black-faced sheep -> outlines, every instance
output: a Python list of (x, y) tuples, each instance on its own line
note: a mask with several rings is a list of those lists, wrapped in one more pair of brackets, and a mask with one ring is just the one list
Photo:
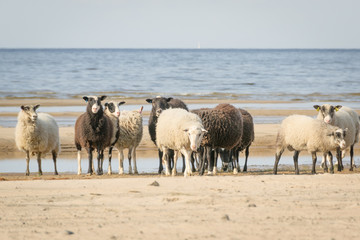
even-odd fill
[(88, 170), (88, 174), (93, 174), (93, 163), (92, 159), (93, 157), (92, 153), (95, 148), (98, 154), (97, 157), (98, 163), (98, 167), (97, 174), (103, 174), (102, 165), (104, 154), (104, 149), (111, 146), (111, 140), (113, 136), (113, 128), (111, 120), (104, 113), (101, 103), (107, 96), (84, 96), (83, 98), (87, 103), (86, 112), (79, 116), (76, 121), (75, 126), (75, 145), (77, 149), (78, 153), (78, 174), (81, 174), (81, 149), (85, 147), (88, 153), (89, 165)]
[(208, 162), (208, 174), (216, 173), (217, 169), (216, 166), (216, 162), (217, 156), (211, 157), (212, 154), (218, 154), (214, 150), (217, 148), (224, 148), (229, 150), (240, 144), (241, 138), (242, 137), (243, 121), (240, 111), (233, 106), (229, 104), (220, 104), (211, 109), (205, 108), (197, 110), (193, 110), (192, 112), (196, 113), (201, 119), (205, 129), (208, 131), (204, 136), (201, 144), (204, 148), (204, 152), (203, 156), (200, 156), (200, 162), (201, 162), (199, 171), (202, 175), (204, 171), (205, 157)]
[[(158, 96), (156, 98), (150, 99), (146, 99), (147, 102), (152, 104), (152, 108), (149, 119), (148, 128), (151, 139), (154, 143), (156, 146), (156, 127), (158, 118), (162, 110), (164, 110), (170, 108), (179, 108), (184, 109), (188, 111), (186, 104), (179, 99), (170, 98), (166, 98)], [(158, 172), (160, 175), (163, 169), (162, 160), (162, 156), (163, 154), (161, 150), (159, 150), (159, 170)], [(171, 161), (169, 160), (173, 159), (173, 154), (174, 154), (172, 150), (169, 150), (169, 159), (167, 159), (168, 165), (171, 169)]]
[(316, 174), (315, 167), (317, 158), (315, 153), (320, 152), (330, 155), (331, 173), (333, 173), (332, 154), (329, 152), (339, 147), (343, 150), (346, 145), (344, 138), (347, 130), (327, 124), (317, 119), (302, 115), (291, 115), (283, 120), (279, 129), (276, 142), (276, 151), (274, 168), (273, 172), (277, 175), (277, 167), (282, 154), (286, 148), (290, 151), (295, 151), (293, 156), (295, 169), (295, 173), (299, 175), (298, 158), (300, 152), (305, 150), (312, 154), (312, 158), (313, 162), (312, 167), (312, 174)]
[(124, 104), (125, 103), (124, 101), (120, 102), (110, 101), (106, 103), (105, 104), (105, 111), (104, 109), (105, 114), (109, 117), (112, 122), (113, 129), (113, 133), (111, 141), (111, 145), (109, 148), (109, 159), (108, 174), (112, 173), (111, 167), (112, 151), (115, 144), (118, 141), (120, 133), (119, 121), (120, 113), (120, 108), (119, 110), (120, 105)]
[[(329, 104), (325, 104), (321, 106), (317, 105), (314, 105), (314, 108), (319, 112), (317, 118), (318, 119), (323, 121), (328, 124), (342, 128), (347, 128), (348, 130), (345, 137), (346, 144), (346, 148), (350, 147), (350, 171), (353, 171), (354, 164), (353, 153), (354, 144), (359, 142), (359, 117), (357, 113), (351, 108), (339, 105), (335, 106)], [(340, 148), (336, 149), (337, 154), (336, 154), (338, 162), (338, 171), (344, 170), (343, 169), (342, 159), (345, 155), (345, 150), (341, 151), (340, 152)], [(327, 157), (323, 157), (322, 165), (324, 165), (324, 170), (327, 171), (326, 158)]]
[(37, 154), (38, 167), (38, 171), (39, 175), (42, 175), (41, 162), (41, 156), (47, 154), (45, 153), (51, 152), (52, 154), (54, 165), (54, 174), (58, 175), (56, 163), (57, 157), (60, 151), (60, 147), (59, 130), (58, 126), (54, 118), (48, 114), (44, 113), (37, 113), (36, 111), (40, 105), (22, 105), (20, 111), (18, 115), (18, 121), (15, 130), (15, 141), (18, 149), (26, 153), (26, 163), (27, 161), (26, 173), (27, 177), (30, 173), (29, 168), (30, 154)]
[[(127, 148), (128, 149), (129, 171), (130, 174), (134, 173), (138, 174), (136, 162), (136, 149), (140, 143), (142, 138), (143, 133), (142, 114), (143, 107), (139, 108), (141, 109), (131, 111), (123, 110), (120, 115), (118, 119), (119, 119), (119, 125), (120, 135), (114, 146), (119, 152), (119, 174), (123, 174), (124, 172), (123, 164), (124, 158), (123, 150)], [(111, 174), (111, 163), (109, 162), (108, 174)], [(133, 162), (134, 172), (132, 169), (131, 161), (133, 158)]]
[(190, 165), (190, 161), (192, 152), (197, 150), (200, 146), (203, 135), (206, 131), (203, 126), (200, 118), (195, 114), (189, 112), (183, 109), (178, 109), (169, 109), (162, 111), (158, 119), (156, 130), (157, 140), (156, 139), (157, 146), (163, 153), (163, 160), (165, 164), (166, 168), (166, 175), (170, 175), (166, 162), (166, 156), (168, 153), (168, 149), (172, 149), (176, 152), (174, 160), (174, 165), (172, 173), (174, 176), (176, 173), (176, 163), (178, 152), (180, 152), (185, 156), (186, 166), (184, 173), (185, 177), (192, 174), (192, 171)]

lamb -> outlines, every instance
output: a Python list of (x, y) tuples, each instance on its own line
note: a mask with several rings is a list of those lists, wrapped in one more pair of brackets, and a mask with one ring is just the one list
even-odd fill
[(157, 146), (163, 153), (163, 159), (166, 169), (166, 175), (170, 175), (166, 161), (169, 148), (175, 150), (174, 165), (172, 174), (176, 176), (176, 164), (178, 152), (181, 152), (185, 156), (186, 166), (184, 173), (185, 177), (192, 174), (192, 171), (190, 165), (191, 154), (199, 148), (203, 135), (207, 132), (204, 128), (201, 120), (198, 116), (183, 109), (176, 108), (172, 109), (163, 110), (158, 119), (158, 122), (156, 128), (156, 135), (157, 137), (156, 142)]
[(81, 173), (81, 149), (86, 148), (88, 155), (89, 165), (88, 170), (88, 174), (93, 175), (93, 163), (92, 159), (93, 157), (92, 153), (95, 148), (97, 151), (97, 155), (98, 165), (97, 174), (99, 175), (103, 174), (102, 164), (103, 160), (104, 153), (104, 149), (111, 146), (111, 142), (113, 135), (113, 127), (112, 122), (109, 118), (104, 112), (101, 103), (107, 96), (84, 96), (83, 98), (87, 103), (86, 112), (79, 116), (76, 121), (75, 126), (75, 145), (78, 152), (77, 156), (78, 164), (78, 175), (82, 174)]
[[(129, 170), (129, 174), (133, 174), (132, 173), (131, 159), (133, 159), (134, 169), (134, 173), (138, 174), (136, 162), (136, 149), (140, 143), (143, 135), (142, 114), (143, 106), (138, 110), (129, 111), (123, 110), (119, 117), (119, 127), (120, 135), (114, 146), (119, 152), (118, 156), (119, 162), (119, 175), (124, 173), (123, 163), (124, 159), (123, 149), (127, 148), (128, 150)], [(109, 162), (108, 174), (111, 174), (111, 168), (110, 157)]]
[(293, 156), (295, 169), (295, 173), (299, 175), (298, 160), (298, 156), (301, 151), (306, 150), (311, 153), (313, 162), (312, 167), (312, 174), (316, 174), (315, 167), (317, 158), (316, 156), (316, 152), (328, 153), (330, 157), (331, 173), (334, 173), (332, 161), (332, 156), (330, 151), (334, 150), (339, 147), (342, 149), (346, 147), (346, 144), (344, 139), (347, 129), (344, 129), (326, 124), (322, 121), (303, 115), (291, 115), (283, 120), (279, 129), (276, 142), (276, 152), (273, 172), (277, 175), (277, 167), (282, 154), (286, 148), (290, 151), (295, 151)]
[(26, 152), (26, 160), (27, 164), (26, 171), (26, 175), (29, 176), (30, 175), (29, 166), (30, 157), (30, 153), (37, 154), (38, 168), (38, 174), (42, 176), (41, 161), (41, 156), (47, 153), (51, 152), (54, 164), (54, 174), (58, 175), (57, 167), (56, 163), (57, 157), (60, 152), (60, 148), (59, 129), (57, 124), (55, 120), (51, 115), (44, 113), (37, 113), (36, 111), (41, 105), (22, 105), (20, 111), (18, 115), (18, 121), (15, 130), (15, 140), (17, 148), (22, 151)]
[(238, 108), (241, 113), (243, 120), (243, 127), (241, 140), (238, 146), (237, 146), (230, 151), (225, 149), (222, 149), (219, 151), (221, 159), (223, 160), (223, 168), (225, 171), (227, 167), (225, 163), (229, 164), (229, 163), (232, 158), (233, 168), (234, 174), (236, 174), (240, 171), (239, 158), (239, 152), (243, 151), (245, 148), (245, 161), (243, 169), (244, 172), (248, 171), (247, 170), (247, 162), (249, 154), (249, 150), (250, 146), (254, 140), (254, 126), (253, 119), (250, 113), (244, 109)]
[[(243, 119), (240, 111), (239, 111), (233, 106), (229, 104), (218, 104), (215, 108), (211, 109), (205, 108), (197, 110), (192, 111), (200, 117), (207, 132), (204, 136), (201, 144), (204, 148), (204, 154), (208, 162), (208, 174), (216, 173), (217, 170), (216, 165), (216, 155), (212, 159), (210, 154), (216, 154), (215, 149), (218, 148), (224, 148), (229, 150), (233, 148), (241, 143), (242, 132), (243, 126)], [(199, 171), (202, 176), (204, 172), (205, 157), (200, 157), (200, 162), (201, 162)]]
[(124, 101), (120, 102), (110, 101), (106, 103), (105, 104), (105, 108), (104, 112), (109, 118), (112, 122), (113, 130), (113, 132), (111, 140), (111, 145), (109, 148), (109, 158), (108, 175), (112, 174), (111, 165), (112, 153), (113, 147), (118, 140), (119, 139), (120, 131), (119, 123), (120, 111), (119, 109), (120, 105), (121, 105), (125, 103)]
[[(160, 116), (161, 111), (170, 108), (179, 108), (184, 109), (188, 111), (186, 104), (179, 99), (170, 98), (166, 98), (159, 96), (155, 97), (157, 98), (150, 99), (146, 99), (147, 102), (152, 104), (152, 108), (149, 119), (148, 128), (151, 139), (154, 143), (156, 146), (156, 127), (159, 114)], [(163, 154), (160, 149), (158, 153), (159, 155), (159, 170), (158, 172), (160, 175), (163, 169), (162, 160), (162, 156)], [(169, 159), (167, 159), (168, 164), (166, 164), (170, 167), (171, 167), (170, 160), (173, 159), (173, 154), (174, 154), (172, 150), (168, 150), (170, 151), (168, 155)]]
[[(317, 119), (321, 120), (328, 124), (342, 128), (349, 128), (345, 137), (346, 144), (346, 148), (350, 147), (350, 171), (353, 171), (354, 163), (353, 154), (353, 150), (355, 143), (359, 142), (359, 115), (353, 110), (351, 108), (339, 105), (335, 106), (329, 104), (325, 104), (321, 106), (317, 105), (312, 106), (318, 111)], [(345, 155), (345, 149), (342, 153), (338, 147), (337, 151), (338, 167), (338, 171), (344, 170), (343, 169), (342, 159)], [(324, 156), (322, 165), (325, 165), (324, 170), (327, 171), (326, 161)]]

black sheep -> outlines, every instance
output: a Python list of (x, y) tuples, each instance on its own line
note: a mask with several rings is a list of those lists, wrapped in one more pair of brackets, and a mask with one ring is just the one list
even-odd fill
[(103, 174), (102, 164), (104, 155), (104, 148), (111, 146), (111, 140), (113, 133), (113, 128), (111, 120), (104, 113), (101, 103), (107, 96), (102, 96), (98, 97), (94, 96), (84, 96), (83, 98), (87, 103), (86, 112), (79, 116), (75, 124), (75, 144), (78, 151), (78, 174), (81, 174), (81, 148), (87, 148), (89, 163), (88, 174), (93, 174), (93, 168), (92, 153), (95, 148), (98, 154), (97, 157), (98, 163), (98, 167), (97, 174), (99, 175)]
[[(152, 108), (149, 119), (148, 128), (151, 139), (154, 143), (156, 146), (156, 127), (158, 116), (160, 115), (161, 111), (170, 108), (180, 108), (184, 109), (188, 111), (188, 109), (185, 103), (179, 99), (170, 98), (166, 98), (158, 96), (156, 98), (150, 99), (146, 99), (147, 102), (152, 104)], [(162, 156), (163, 154), (160, 150), (158, 151), (159, 155), (159, 168), (158, 172), (160, 175), (163, 169), (162, 160)], [(174, 153), (172, 150), (169, 153), (169, 159), (167, 159), (168, 163), (168, 165), (171, 169), (170, 159), (173, 159)], [(183, 157), (183, 172), (184, 170), (184, 159)]]
[[(247, 111), (243, 109), (239, 108), (240, 113), (241, 112), (243, 120), (243, 130), (242, 134), (241, 141), (238, 146), (237, 146), (230, 151), (225, 149), (220, 151), (220, 156), (223, 162), (227, 163), (231, 163), (232, 161), (234, 172), (240, 172), (239, 157), (239, 152), (245, 150), (245, 161), (243, 169), (244, 172), (248, 171), (247, 170), (247, 162), (249, 154), (249, 148), (252, 143), (254, 140), (255, 135), (254, 134), (254, 126), (253, 119), (250, 113)], [(223, 164), (223, 170), (227, 170), (227, 166)]]
[(205, 158), (208, 162), (208, 173), (211, 174), (213, 170), (216, 171), (216, 165), (217, 153), (215, 150), (218, 148), (224, 148), (229, 150), (240, 144), (242, 134), (243, 124), (242, 116), (240, 112), (233, 106), (229, 104), (220, 104), (211, 109), (207, 108), (191, 111), (198, 115), (202, 120), (204, 127), (208, 132), (204, 136), (201, 144), (204, 148), (203, 156), (200, 155), (200, 168), (199, 170), (200, 174), (203, 174), (205, 169), (204, 170)]

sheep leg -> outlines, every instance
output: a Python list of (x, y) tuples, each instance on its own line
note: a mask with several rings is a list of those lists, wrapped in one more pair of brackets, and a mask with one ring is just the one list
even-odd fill
[(78, 167), (78, 175), (81, 175), (82, 170), (81, 167), (81, 150), (78, 150), (77, 153)]
[(214, 162), (213, 173), (216, 174), (217, 172), (217, 162), (218, 156), (218, 152), (215, 148), (213, 155), (214, 155)]
[(334, 174), (333, 158), (333, 156), (331, 152), (328, 152), (329, 159), (330, 165), (330, 173), (333, 174)]
[(205, 162), (206, 148), (205, 146), (199, 154), (199, 174), (202, 175), (204, 174), (205, 166)]
[(245, 152), (245, 164), (244, 162), (243, 172), (247, 172), (247, 164), (249, 153), (249, 147), (251, 146), (247, 146)]
[(354, 162), (353, 155), (353, 149), (354, 145), (351, 145), (350, 150), (350, 169), (348, 170), (353, 171)]
[(166, 176), (170, 176), (169, 165), (169, 150), (165, 148), (163, 148), (163, 165), (165, 165), (165, 172)]
[(88, 159), (89, 161), (88, 174), (91, 175), (94, 173), (93, 166), (93, 156), (92, 152), (93, 150), (90, 146), (87, 150), (88, 152)]
[(211, 147), (207, 146), (206, 149), (206, 154), (208, 162), (208, 175), (213, 175), (213, 172), (212, 171), (214, 167), (214, 154), (213, 156)]
[(283, 153), (285, 149), (281, 149), (277, 151), (275, 157), (275, 161), (274, 165), (273, 172), (275, 175), (277, 174), (278, 164), (282, 154)]
[(295, 170), (295, 174), (299, 175), (298, 161), (299, 151), (295, 151), (293, 157), (294, 164)]
[(138, 172), (136, 162), (136, 148), (135, 146), (132, 150), (133, 161), (134, 169), (134, 174), (138, 174)]
[(27, 165), (26, 170), (26, 176), (29, 176), (30, 175), (29, 166), (30, 156), (30, 152), (28, 151), (26, 151), (26, 161)]
[(108, 175), (111, 175), (112, 173), (112, 168), (111, 164), (112, 154), (113, 147), (111, 147), (113, 146), (109, 147), (109, 160), (108, 171)]
[[(234, 157), (233, 162), (235, 163), (236, 167), (234, 165), (233, 169), (234, 167), (233, 173), (236, 174), (240, 172), (241, 172), (239, 161), (239, 151), (236, 149), (231, 150), (234, 151)], [(245, 165), (244, 168), (245, 169)], [(247, 170), (243, 170), (245, 171)]]
[(159, 167), (158, 174), (162, 174), (161, 173), (163, 170), (163, 166), (162, 162), (163, 152), (162, 153), (159, 149), (158, 153), (159, 159)]
[(182, 169), (182, 173), (184, 173), (186, 168), (186, 164), (185, 166), (186, 162), (185, 164), (185, 159), (184, 155), (182, 155), (183, 165)]
[(327, 159), (327, 153), (326, 155), (324, 152), (322, 161), (321, 166), (324, 170), (324, 174), (326, 172), (328, 172)]
[(312, 167), (312, 174), (316, 174), (316, 168), (315, 170), (316, 164), (317, 159), (316, 152), (313, 152), (312, 155), (313, 164)]
[(97, 152), (97, 163), (98, 161), (97, 175), (102, 175), (102, 171), (101, 160), (101, 150), (98, 149)]
[[(192, 172), (196, 172), (195, 163), (195, 157), (194, 157), (196, 153), (192, 153), (191, 156), (191, 160)], [(184, 163), (185, 159), (183, 157), (183, 167), (185, 164)]]
[(174, 165), (172, 169), (172, 176), (176, 176), (177, 172), (176, 166), (177, 168), (177, 162), (179, 153), (178, 151), (174, 151)]
[(190, 167), (190, 160), (192, 151), (189, 151), (185, 149), (180, 149), (181, 153), (185, 156), (186, 168), (184, 172), (184, 177), (190, 176), (192, 175), (192, 171)]
[(132, 167), (131, 163), (132, 155), (132, 147), (129, 147), (128, 150), (128, 154), (129, 168), (129, 174), (132, 174)]
[(123, 164), (124, 158), (123, 149), (118, 149), (119, 153), (118, 152), (119, 167), (119, 174), (124, 174), (124, 169)]
[(57, 153), (54, 151), (52, 151), (53, 160), (54, 166), (54, 174), (57, 175), (58, 175), (57, 166), (56, 162), (57, 160)]
[(38, 174), (41, 175), (42, 175), (41, 160), (41, 152), (38, 152), (37, 158), (38, 166)]
[(337, 154), (338, 168), (339, 173), (341, 170), (342, 172), (342, 169), (341, 164), (342, 166), (341, 153), (340, 148), (337, 148), (336, 152)]

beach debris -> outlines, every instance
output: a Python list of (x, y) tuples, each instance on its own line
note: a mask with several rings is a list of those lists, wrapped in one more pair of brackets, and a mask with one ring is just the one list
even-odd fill
[(73, 231), (67, 230), (66, 229), (65, 234), (69, 235), (73, 235), (75, 233)]
[(256, 204), (249, 204), (248, 207), (257, 207)]
[(229, 215), (226, 214), (221, 218), (226, 221), (230, 221)]
[(156, 181), (152, 182), (154, 183), (149, 184), (149, 186), (156, 186), (157, 187), (161, 185)]

